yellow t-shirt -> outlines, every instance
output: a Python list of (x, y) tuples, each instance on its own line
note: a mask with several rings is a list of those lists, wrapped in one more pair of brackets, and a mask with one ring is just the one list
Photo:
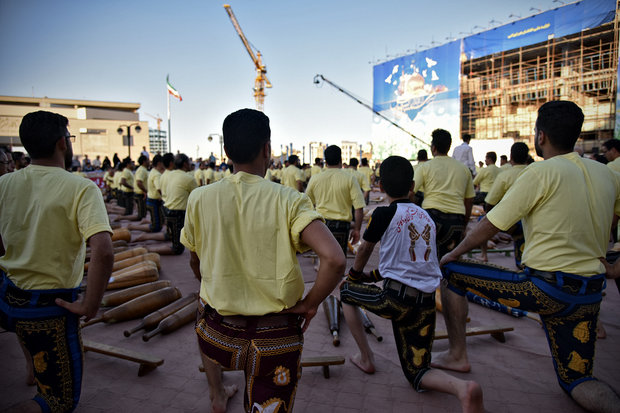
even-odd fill
[(307, 168), (302, 170), (304, 179), (304, 182), (306, 182), (310, 179), (311, 175), (311, 169), (309, 168)]
[(157, 200), (161, 199), (161, 195), (158, 190), (160, 185), (159, 181), (162, 174), (156, 169), (152, 168), (148, 176), (147, 197), (151, 199)]
[(214, 183), (215, 181), (215, 172), (212, 168), (208, 168), (201, 172), (203, 172), (203, 176), (202, 178), (205, 185)]
[(266, 171), (264, 178), (265, 179), (271, 182), (272, 180), (273, 182), (273, 177), (272, 170), (268, 168)]
[(503, 172), (510, 169), (513, 165), (509, 162), (502, 165), (499, 168), (501, 173), (502, 172)]
[(281, 184), (294, 189), (298, 189), (297, 181), (304, 181), (303, 174), (300, 169), (293, 165), (289, 165), (289, 166), (283, 169), (281, 173)]
[(165, 192), (166, 196), (164, 203), (165, 207), (170, 210), (185, 210), (187, 205), (187, 200), (191, 191), (198, 187), (193, 177), (181, 170), (174, 170), (170, 172), (166, 182)]
[(528, 165), (516, 165), (504, 171), (498, 175), (491, 189), (485, 198), (485, 202), (490, 205), (496, 205), (502, 198), (509, 188), (513, 185), (517, 178), (526, 167)]
[[(166, 169), (161, 175), (158, 181), (160, 185), (156, 188), (161, 192), (161, 198), (165, 204), (167, 197), (166, 188), (168, 179), (172, 170), (170, 170)], [(156, 180), (156, 184), (157, 186), (157, 182)]]
[(615, 159), (614, 160), (614, 161), (607, 163), (607, 165), (608, 167), (616, 172), (620, 173), (620, 157), (619, 157)]
[(501, 171), (496, 165), (492, 164), (485, 168), (481, 169), (474, 179), (473, 184), (478, 186), (479, 184), (480, 192), (489, 192), (492, 187), (495, 180), (497, 176)]
[(113, 183), (112, 188), (117, 190), (120, 189), (120, 180), (123, 172), (116, 170), (113, 178)]
[(358, 169), (358, 171), (362, 173), (368, 180), (368, 182), (371, 182), (371, 178), (373, 174), (373, 173), (370, 167), (366, 166), (360, 166)]
[(310, 171), (311, 177), (312, 177), (322, 172), (322, 168), (321, 167), (317, 165), (314, 165), (310, 168), (311, 172)]
[(349, 168), (349, 170), (356, 178), (359, 184), (362, 191), (367, 192), (365, 191), (370, 191), (370, 182), (366, 176), (359, 171), (351, 168)]
[(295, 253), (309, 249), (301, 240), (301, 233), (312, 221), (322, 218), (314, 211), (307, 196), (289, 188), (268, 181), (259, 176), (238, 172), (215, 184), (200, 188), (192, 192), (188, 201), (184, 227), (181, 233), (181, 243), (200, 257), (201, 284), (200, 296), (222, 315), (261, 315), (278, 312), (291, 307), (303, 297), (304, 285), (301, 270)]
[(364, 197), (358, 182), (354, 175), (339, 168), (327, 168), (325, 171), (311, 178), (307, 188), (306, 193), (316, 207), (316, 211), (326, 219), (351, 222), (352, 218), (351, 207), (355, 209), (364, 208), (365, 204)]
[[(135, 187), (135, 183), (134, 176), (132, 172), (129, 168), (125, 168), (120, 174), (121, 179), (119, 179), (119, 188), (124, 192), (134, 192)], [(121, 180), (124, 178), (127, 184), (133, 187), (133, 189), (129, 188), (126, 186), (121, 184)]]
[(506, 230), (521, 219), (523, 224), (525, 243), (522, 261), (526, 266), (543, 271), (560, 271), (583, 276), (590, 276), (606, 272), (598, 257), (605, 257), (609, 238), (612, 218), (614, 214), (620, 214), (620, 182), (611, 170), (598, 162), (580, 157), (576, 152), (573, 152), (529, 165), (521, 174), (499, 203), (487, 215), (488, 220), (501, 230)]
[(214, 171), (214, 181), (216, 182), (221, 180), (222, 178), (223, 180), (224, 175), (223, 171), (219, 170), (218, 171)]
[(414, 177), (415, 183), (415, 187), (414, 192), (420, 191), (424, 193), (423, 209), (437, 209), (441, 212), (455, 214), (465, 214), (464, 199), (474, 198), (475, 194), (472, 182), (471, 172), (464, 164), (448, 156), (437, 156), (430, 160), (423, 163), (416, 168)]
[(111, 188), (113, 184), (113, 178), (114, 177), (110, 176), (109, 171), (106, 171), (104, 174), (103, 179), (106, 185)]
[(137, 182), (140, 181), (142, 182), (144, 187), (146, 187), (148, 192), (148, 179), (149, 173), (148, 169), (141, 165), (140, 165), (136, 171), (135, 175), (135, 179), (136, 185), (135, 183), (134, 190), (135, 194), (144, 194), (144, 191), (138, 186)]
[(0, 258), (0, 267), (7, 273), (10, 280), (20, 289), (49, 289), (74, 288), (80, 285), (83, 276), (86, 247), (85, 241), (95, 234), (102, 232), (112, 232), (101, 192), (94, 182), (72, 174), (60, 168), (34, 165), (0, 177), (0, 231), (6, 251), (5, 255)]
[(204, 184), (203, 173), (205, 171), (198, 168), (194, 171), (193, 172), (193, 176), (197, 186), (201, 186)]

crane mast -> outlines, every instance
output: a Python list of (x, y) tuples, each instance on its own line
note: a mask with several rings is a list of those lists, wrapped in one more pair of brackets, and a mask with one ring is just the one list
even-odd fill
[(249, 42), (245, 36), (234, 14), (230, 5), (226, 4), (222, 7), (224, 7), (236, 31), (249, 54), (256, 68), (257, 76), (255, 80), (254, 93), (257, 109), (263, 112), (264, 106), (265, 88), (271, 88), (272, 85), (266, 76), (267, 71), (266, 67), (262, 62), (262, 56), (259, 50), (255, 55)]

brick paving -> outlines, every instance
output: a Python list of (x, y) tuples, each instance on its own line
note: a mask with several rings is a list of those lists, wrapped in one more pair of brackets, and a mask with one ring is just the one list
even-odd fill
[[(85, 339), (147, 353), (165, 359), (164, 364), (143, 377), (137, 377), (138, 364), (90, 352), (85, 354), (85, 369), (81, 400), (76, 412), (183, 412), (210, 411), (206, 376), (198, 371), (200, 360), (195, 334), (190, 324), (171, 334), (157, 336), (144, 343), (139, 333), (125, 339), (123, 331), (139, 323), (135, 320), (116, 324), (96, 324), (83, 329)], [(505, 325), (514, 327), (514, 331), (506, 334), (506, 343), (500, 343), (487, 335), (467, 338), (472, 371), (468, 374), (452, 373), (460, 377), (478, 381), (483, 388), (486, 408), (492, 412), (564, 412), (582, 412), (560, 388), (557, 384), (544, 332), (537, 322), (526, 318), (515, 318), (470, 303), (471, 326)], [(348, 361), (344, 365), (330, 367), (331, 378), (325, 380), (319, 367), (305, 368), (298, 389), (295, 405), (296, 412), (450, 412), (459, 412), (459, 405), (455, 397), (435, 392), (417, 393), (410, 387), (401, 370), (389, 321), (368, 314), (384, 340), (380, 343), (370, 335), (369, 340), (376, 356), (377, 373), (367, 376)], [(607, 339), (598, 340), (594, 375), (610, 384), (620, 394), (620, 296), (614, 284), (610, 284), (602, 303), (601, 319), (607, 331)], [(18, 402), (32, 397), (35, 388), (25, 385), (25, 364), (23, 355), (13, 334), (4, 332), (0, 336), (0, 412)], [(341, 345), (334, 348), (323, 311), (320, 307), (305, 336), (304, 356), (341, 355), (347, 357), (356, 351), (355, 343), (343, 320), (340, 329)], [(170, 279), (185, 295), (198, 290), (199, 284), (189, 269), (189, 255), (187, 251), (180, 256), (161, 256), (161, 279)], [(300, 259), (307, 290), (311, 287), (314, 274), (312, 258), (301, 255)], [(225, 383), (245, 387), (242, 372), (225, 372)], [(242, 412), (243, 394), (241, 389), (229, 403), (229, 412)], [(513, 267), (513, 258), (498, 254), (490, 254), (491, 262)], [(447, 348), (447, 340), (437, 340), (433, 349), (438, 352)], [(367, 268), (376, 267), (378, 255), (376, 250)], [(444, 329), (443, 316), (438, 316), (436, 329)]]

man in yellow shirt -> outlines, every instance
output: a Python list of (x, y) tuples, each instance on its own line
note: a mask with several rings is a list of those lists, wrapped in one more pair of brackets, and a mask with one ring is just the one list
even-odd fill
[[(243, 109), (228, 115), (223, 124), (224, 148), (234, 167), (234, 174), (215, 184), (197, 189), (189, 196), (185, 226), (182, 232), (182, 242), (191, 251), (190, 265), (195, 275), (201, 282), (200, 297), (205, 310), (196, 327), (203, 362), (207, 375), (213, 412), (225, 411), (228, 400), (237, 390), (236, 385), (224, 386), (222, 380), (222, 367), (245, 371), (246, 385), (244, 400), (245, 411), (292, 412), (297, 382), (301, 375), (299, 366), (303, 344), (303, 335), (321, 302), (338, 285), (345, 268), (345, 258), (306, 195), (263, 179), (271, 156), (269, 119), (260, 111)], [(321, 266), (314, 284), (304, 298), (304, 284), (296, 253), (313, 249), (321, 259)]]
[(365, 201), (367, 204), (369, 200), (370, 182), (366, 176), (357, 169), (359, 162), (357, 158), (351, 158), (349, 164), (348, 170), (353, 173), (357, 180), (363, 192)]
[(499, 167), (502, 172), (506, 170), (511, 168), (512, 166), (511, 162), (508, 161), (508, 159), (507, 155), (501, 155), (500, 158), (500, 167)]
[(143, 155), (141, 155), (138, 159), (139, 166), (135, 173), (135, 184), (134, 191), (138, 214), (136, 219), (141, 220), (146, 217), (146, 198), (148, 190), (147, 186), (148, 184), (148, 177), (149, 173), (148, 169), (149, 165), (149, 158)]
[(125, 208), (125, 199), (122, 192), (120, 184), (122, 175), (122, 171), (120, 168), (120, 162), (115, 168), (115, 172), (113, 176), (113, 189), (114, 195), (117, 200), (117, 205), (120, 207)]
[[(359, 241), (361, 225), (363, 218), (363, 209), (365, 205), (362, 191), (356, 178), (350, 173), (342, 169), (341, 149), (334, 144), (325, 149), (324, 155), (327, 169), (310, 179), (306, 192), (315, 206), (317, 211), (325, 218), (326, 224), (340, 245), (346, 256), (348, 239), (352, 239), (350, 243), (355, 244)], [(354, 227), (349, 236), (350, 226), (352, 218), (352, 208), (355, 214)]]
[[(34, 398), (15, 407), (15, 411), (73, 411), (79, 401), (83, 368), (83, 355), (79, 322), (80, 316), (86, 316), (87, 320), (96, 315), (112, 269), (113, 253), (108, 217), (100, 190), (94, 183), (65, 171), (65, 166), (71, 163), (73, 153), (67, 118), (55, 113), (40, 111), (24, 115), (19, 132), (21, 141), (32, 158), (32, 166), (0, 177), (0, 300), (0, 325), (4, 330), (16, 332), (30, 359), (34, 361), (33, 381), (37, 384), (37, 393)], [(87, 242), (92, 250), (85, 294), (78, 300)]]
[(297, 155), (291, 155), (288, 160), (289, 165), (281, 171), (281, 184), (298, 190), (299, 192), (303, 192), (303, 183), (304, 179), (303, 175), (302, 170), (297, 167), (299, 161)]
[(368, 180), (371, 186), (374, 182), (373, 181), (374, 176), (373, 172), (369, 166), (368, 161), (368, 159), (364, 158), (362, 158), (361, 163), (361, 165), (358, 170), (367, 177)]
[(120, 172), (119, 186), (121, 193), (122, 198), (123, 196), (125, 210), (124, 215), (129, 216), (133, 214), (134, 200), (134, 193), (135, 179), (133, 174), (134, 164), (130, 158), (126, 158), (119, 164)]
[[(470, 370), (465, 341), (465, 326), (467, 303), (464, 293), (470, 287), (491, 300), (524, 310), (539, 313), (545, 329), (559, 384), (579, 405), (589, 411), (619, 411), (620, 399), (609, 386), (593, 376), (594, 349), (597, 337), (596, 329), (606, 268), (599, 259), (606, 254), (613, 214), (620, 215), (620, 184), (611, 170), (598, 162), (580, 157), (573, 149), (581, 131), (584, 115), (576, 103), (565, 101), (550, 101), (539, 107), (535, 130), (536, 153), (546, 160), (528, 165), (502, 199), (456, 248), (440, 261), (451, 290), (443, 302), (450, 342), (450, 350), (434, 358), (434, 366), (463, 371)], [(486, 241), (500, 230), (506, 230), (520, 219), (524, 222), (525, 244), (523, 255), (524, 272), (514, 272), (467, 262), (456, 262), (459, 256)]]
[[(428, 161), (428, 155), (426, 149), (420, 149), (417, 154), (417, 164), (413, 165), (414, 177), (415, 179), (415, 173), (416, 169), (422, 165), (423, 163)], [(417, 205), (421, 207), (424, 197), (423, 192), (419, 191), (411, 194), (411, 201)]]
[(316, 159), (315, 157), (315, 162), (313, 166), (312, 164), (310, 175), (310, 177), (312, 177), (322, 172), (323, 166), (323, 164), (322, 159), (317, 157)]
[(485, 198), (488, 192), (491, 188), (497, 176), (502, 171), (495, 164), (497, 160), (497, 156), (495, 152), (487, 152), (485, 159), (486, 167), (480, 170), (478, 174), (475, 177), (473, 182), (474, 186), (478, 187), (478, 192), (474, 200), (474, 204), (483, 204)]
[(620, 140), (612, 138), (604, 142), (602, 146), (602, 150), (603, 154), (608, 161), (607, 166), (616, 172), (620, 173)]
[(416, 168), (414, 175), (415, 186), (414, 193), (421, 192), (425, 195), (421, 207), (426, 210), (436, 224), (436, 234), (437, 250), (440, 258), (457, 245), (461, 240), (471, 212), (474, 195), (471, 173), (463, 163), (447, 155), (451, 145), (451, 135), (447, 130), (437, 129), (432, 132), (431, 151), (434, 158)]
[(158, 154), (153, 157), (151, 172), (150, 170), (147, 181), (147, 192), (146, 207), (149, 211), (151, 222), (150, 227), (150, 231), (154, 233), (161, 231), (162, 227), (162, 221), (164, 216), (163, 211), (163, 203), (160, 190), (159, 189), (159, 180), (165, 169), (164, 166), (162, 156)]

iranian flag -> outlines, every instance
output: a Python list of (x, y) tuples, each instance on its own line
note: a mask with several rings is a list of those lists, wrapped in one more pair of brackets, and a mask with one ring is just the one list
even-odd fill
[(182, 101), (182, 98), (178, 91), (170, 84), (169, 79), (169, 75), (167, 75), (166, 81), (167, 85), (167, 89), (169, 94), (175, 97), (181, 101)]

